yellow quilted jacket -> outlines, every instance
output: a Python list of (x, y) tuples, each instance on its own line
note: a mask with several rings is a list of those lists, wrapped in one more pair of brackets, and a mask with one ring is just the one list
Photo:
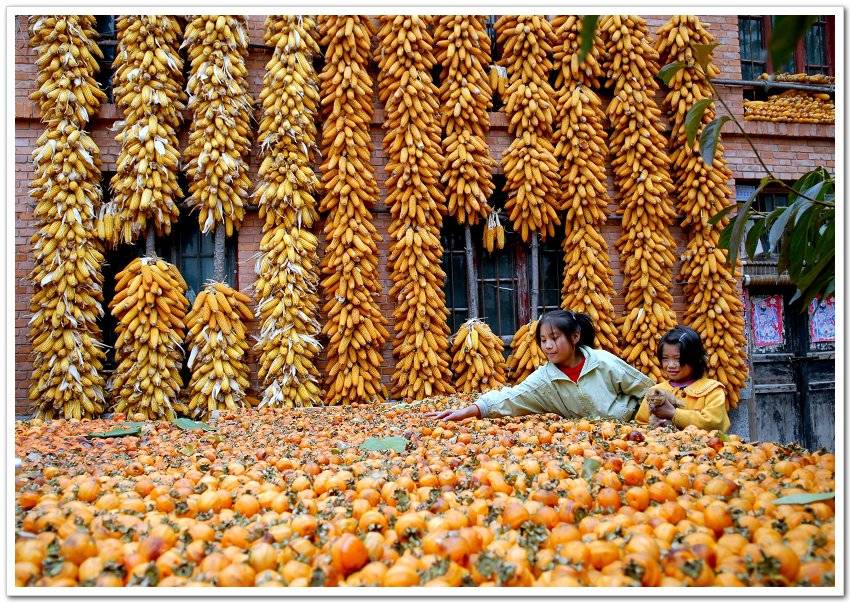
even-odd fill
[[(683, 389), (674, 388), (667, 380), (652, 388), (670, 392), (679, 400), (679, 407), (675, 411), (672, 421), (677, 427), (682, 428), (692, 424), (704, 430), (719, 430), (725, 433), (731, 424), (726, 410), (726, 399), (725, 388), (723, 384), (715, 380), (703, 377)], [(650, 414), (648, 404), (644, 397), (634, 420), (642, 424), (648, 424)]]

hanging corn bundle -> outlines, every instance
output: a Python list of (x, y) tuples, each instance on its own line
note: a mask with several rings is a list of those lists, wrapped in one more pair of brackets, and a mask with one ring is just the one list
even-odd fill
[(96, 43), (94, 16), (37, 16), (30, 19), (30, 43), (38, 55), (36, 90), (30, 97), (39, 103), (46, 130), (37, 140), (32, 154), (35, 166), (31, 190), (35, 203), (33, 213), (38, 229), (31, 240), (36, 262), (29, 276), (35, 287), (30, 302), (32, 316), (29, 323), (33, 357), (33, 372), (28, 396), (38, 418), (92, 418), (105, 411), (104, 381), (100, 373), (105, 356), (97, 321), (102, 314), (102, 248), (95, 236), (95, 217), (102, 198), (99, 148), (83, 129), (105, 98), (94, 78), (98, 68), (95, 56), (102, 57)]
[(118, 47), (114, 65), (114, 101), (125, 118), (115, 124), (122, 129), (115, 139), (121, 146), (116, 164), (116, 173), (112, 179), (113, 201), (104, 205), (102, 217), (104, 240), (111, 244), (132, 244), (147, 232), (148, 226), (153, 226), (159, 235), (167, 235), (180, 214), (175, 200), (182, 194), (177, 181), (179, 156), (177, 130), (182, 120), (183, 100), (183, 61), (178, 51), (183, 28), (174, 16), (120, 16), (116, 23)]
[[(708, 376), (722, 382), (727, 387), (727, 404), (736, 408), (748, 371), (742, 302), (736, 290), (741, 273), (728, 265), (726, 252), (718, 246), (720, 232), (728, 219), (714, 225), (709, 224), (710, 218), (733, 203), (727, 182), (731, 176), (724, 157), (722, 144), (718, 142), (713, 163), (710, 167), (701, 159), (699, 143), (689, 146), (685, 126), (685, 118), (689, 110), (700, 100), (713, 97), (706, 77), (716, 77), (720, 71), (709, 61), (706, 74), (695, 60), (693, 45), (713, 43), (714, 39), (695, 16), (673, 16), (658, 30), (657, 47), (662, 63), (680, 61), (685, 65), (671, 79), (665, 101), (672, 123), (670, 146), (672, 171), (680, 208), (685, 217), (682, 224), (688, 235), (688, 245), (682, 257), (681, 275), (684, 295), (687, 302), (683, 320), (700, 334), (705, 346), (708, 364)], [(703, 114), (701, 127), (695, 132), (697, 141), (703, 127), (714, 119), (715, 111), (710, 106)]]
[(581, 41), (582, 18), (578, 16), (556, 16), (553, 21), (557, 43), (554, 56), (557, 73), (556, 83), (557, 97), (556, 156), (561, 174), (558, 195), (561, 209), (565, 210), (564, 269), (562, 292), (562, 308), (589, 314), (596, 328), (598, 346), (612, 353), (620, 354), (613, 303), (614, 290), (607, 244), (601, 231), (606, 222), (609, 199), (605, 166), (608, 153), (604, 127), (605, 115), (599, 98), (592, 88), (599, 88), (602, 71), (599, 62), (604, 52), (601, 39), (597, 35), (583, 63), (578, 60)]
[(38, 71), (34, 92), (29, 97), (39, 105), (43, 122), (53, 124), (66, 120), (83, 128), (97, 112), (102, 103), (106, 101), (106, 96), (99, 86), (95, 78), (99, 70), (97, 60), (104, 57), (97, 44), (96, 17), (88, 15), (58, 15), (30, 17), (30, 44), (38, 56), (35, 63)]
[(441, 108), (443, 166), (441, 181), (445, 186), (448, 214), (456, 218), (459, 224), (475, 225), (489, 214), (488, 199), (493, 192), (492, 171), (495, 164), (486, 141), (489, 124), (487, 109), (491, 102), (492, 92), (489, 81), (490, 45), (483, 17), (451, 15), (439, 17), (435, 25), (434, 38), (437, 51), (436, 60), (441, 66), (439, 97)]
[(375, 298), (381, 292), (377, 270), (378, 244), (381, 238), (372, 222), (371, 210), (380, 197), (371, 160), (371, 144), (369, 129), (372, 113), (372, 80), (367, 72), (373, 31), (368, 16), (323, 16), (320, 21), (323, 45), (327, 45), (325, 66), (320, 76), (322, 104), (325, 111), (322, 144), (324, 160), (322, 167), (324, 195), (319, 211), (329, 213), (324, 229), (328, 245), (322, 262), (323, 286), (327, 301), (323, 309), (327, 317), (322, 333), (328, 336), (327, 404), (376, 402), (387, 397), (379, 374), (383, 359), (381, 351), (389, 335), (384, 318)]
[(495, 108), (495, 98), (498, 97), (503, 104), (507, 97), (508, 79), (507, 70), (502, 65), (491, 65), (488, 75), (490, 87), (492, 92), (491, 101), (488, 106), (491, 110)]
[(213, 410), (235, 410), (246, 406), (244, 393), (249, 385), (248, 377), (249, 371), (246, 356), (249, 347), (244, 321), (252, 319), (251, 302), (250, 298), (224, 283), (210, 282), (199, 292), (191, 309), (186, 317), (188, 361), (191, 376), (188, 391), (189, 398), (187, 412), (192, 417), (206, 419)]
[(430, 75), (435, 63), (432, 38), (426, 18), (414, 16), (380, 17), (379, 44), (379, 97), (385, 105), (385, 127), (388, 131), (384, 139), (387, 161), (386, 202), (391, 214), (389, 233), (391, 244), (387, 262), (393, 284), (388, 295), (396, 304), (394, 311), (396, 333), (393, 342), (393, 353), (397, 360), (393, 374), (393, 396), (403, 399), (418, 399), (452, 392), (448, 350), (449, 331), (444, 289), (445, 274), (441, 265), (443, 251), (440, 236), (446, 201), (438, 182), (440, 170), (440, 136), (438, 91)]
[(187, 414), (187, 409), (178, 398), (182, 384), (180, 372), (183, 356), (181, 345), (184, 339), (186, 312), (189, 304), (185, 296), (187, 285), (175, 266), (155, 257), (143, 257), (135, 259), (116, 276), (115, 295), (108, 306), (117, 322), (115, 350), (117, 366), (108, 386), (115, 404), (115, 411), (123, 413), (135, 420), (172, 419), (178, 414)]
[(520, 383), (539, 367), (547, 362), (547, 357), (538, 344), (536, 338), (538, 320), (535, 319), (521, 326), (515, 334), (511, 343), (511, 353), (507, 360), (507, 368), (508, 380), (515, 384)]
[(552, 65), (550, 55), (552, 51), (553, 30), (546, 16), (501, 16), (495, 24), (499, 42), (503, 49), (501, 63), (507, 70), (509, 82), (504, 110), (508, 120), (508, 131), (514, 138), (501, 160), (506, 179), (505, 190), (507, 197), (505, 208), (516, 232), (527, 243), (535, 232), (544, 239), (553, 235), (560, 220), (557, 214), (556, 195), (558, 184), (558, 170), (552, 142), (552, 125), (555, 117), (554, 92), (548, 80)]
[(500, 338), (496, 336), (485, 322), (475, 317), (462, 324), (451, 341), (452, 369), (458, 393), (479, 393), (498, 388), (506, 383), (505, 362), (503, 354), (504, 344)]
[(488, 253), (492, 253), (496, 249), (500, 250), (504, 249), (505, 243), (505, 232), (500, 220), (498, 210), (492, 209), (489, 214), (487, 219), (487, 223), (484, 229), (483, 247)]
[(319, 182), (311, 166), (318, 158), (316, 116), (320, 101), (317, 75), (312, 65), (312, 58), (320, 52), (314, 36), (318, 34), (317, 22), (310, 16), (268, 16), (266, 20), (265, 43), (274, 49), (265, 71), (260, 99), (263, 108), (258, 137), (262, 159), (258, 174), (259, 182), (255, 192), (263, 225), (263, 235), (260, 245), (261, 257), (257, 263), (254, 289), (259, 300), (256, 312), (260, 327), (256, 348), (259, 352), (259, 381), (263, 389), (261, 406), (288, 407), (308, 407), (321, 404), (322, 397), (316, 360), (321, 350), (317, 337), (321, 328), (317, 320), (318, 300), (318, 239), (310, 230), (318, 221), (317, 203), (313, 194)]
[(183, 45), (188, 47), (187, 53), (190, 63), (190, 74), (187, 84), (189, 97), (187, 105), (192, 114), (188, 145), (184, 153), (189, 184), (188, 206), (197, 209), (201, 233), (210, 233), (217, 224), (223, 224), (227, 237), (240, 227), (245, 212), (244, 208), (250, 187), (247, 159), (250, 148), (251, 99), (247, 89), (247, 72), (245, 63), (248, 50), (248, 38), (244, 16), (207, 15), (194, 17), (187, 25)]
[(615, 15), (602, 18), (599, 27), (606, 51), (603, 67), (614, 94), (607, 111), (612, 130), (609, 145), (616, 188), (620, 196), (623, 233), (616, 243), (624, 266), (625, 315), (621, 328), (624, 346), (623, 359), (658, 380), (663, 375), (654, 355), (660, 337), (677, 323), (672, 309), (671, 274), (674, 258), (675, 243), (668, 229), (675, 214), (669, 198), (673, 188), (669, 173), (670, 161), (665, 152), (666, 142), (660, 132), (660, 112), (654, 100), (658, 85), (654, 78), (658, 70), (658, 54), (648, 42), (646, 22), (639, 16)]

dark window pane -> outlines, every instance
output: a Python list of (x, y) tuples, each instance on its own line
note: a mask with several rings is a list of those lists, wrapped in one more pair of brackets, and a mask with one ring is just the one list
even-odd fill
[(452, 305), (455, 307), (467, 307), (468, 303), (467, 297), (466, 274), (466, 264), (464, 255), (454, 254), (452, 258), (453, 271), (452, 282)]
[(517, 295), (515, 289), (507, 290), (507, 285), (503, 284), (499, 292), (500, 314), (500, 325), (497, 334), (501, 336), (508, 336), (513, 335), (516, 331), (516, 307), (515, 307)]
[(497, 300), (498, 290), (493, 282), (484, 282), (481, 287), (482, 295), (482, 316), (494, 331), (498, 333), (498, 328), (497, 324), (498, 316), (498, 302)]

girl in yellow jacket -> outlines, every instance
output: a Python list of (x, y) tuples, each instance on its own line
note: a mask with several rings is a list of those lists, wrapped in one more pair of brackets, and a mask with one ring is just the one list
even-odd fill
[(671, 423), (679, 428), (694, 425), (701, 429), (727, 431), (731, 423), (726, 410), (726, 394), (724, 385), (718, 381), (704, 377), (706, 366), (704, 347), (699, 334), (692, 329), (684, 326), (677, 326), (663, 337), (658, 346), (657, 357), (668, 379), (651, 388), (644, 398), (635, 417), (638, 423), (658, 426)]

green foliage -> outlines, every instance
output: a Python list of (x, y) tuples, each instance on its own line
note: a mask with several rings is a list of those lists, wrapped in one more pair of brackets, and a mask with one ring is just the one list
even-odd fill
[(582, 17), (582, 29), (580, 35), (579, 63), (583, 62), (587, 54), (591, 50), (599, 16), (597, 15), (586, 15)]
[(817, 16), (803, 15), (779, 15), (774, 18), (773, 29), (768, 47), (768, 52), (774, 66), (784, 65), (794, 52), (798, 41), (803, 37), (811, 25), (817, 21)]

